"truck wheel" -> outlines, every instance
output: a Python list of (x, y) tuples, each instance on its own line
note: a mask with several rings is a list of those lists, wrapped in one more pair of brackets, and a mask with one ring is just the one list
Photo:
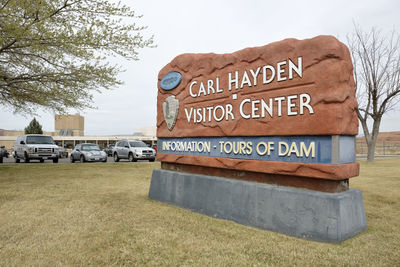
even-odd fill
[(3, 156), (0, 156), (0, 163), (3, 163)]
[(44, 163), (44, 159), (40, 159), (40, 163)]
[(114, 153), (114, 157), (112, 158), (114, 158), (114, 162), (119, 162), (119, 158), (117, 153)]
[(58, 163), (59, 159), (58, 157), (53, 159), (53, 163)]
[(149, 162), (154, 162), (156, 160), (154, 159), (150, 159)]
[(15, 163), (20, 163), (20, 159), (16, 157), (15, 158)]
[(25, 163), (29, 163), (30, 161), (30, 160), (26, 152), (25, 151), (24, 157), (24, 161)]

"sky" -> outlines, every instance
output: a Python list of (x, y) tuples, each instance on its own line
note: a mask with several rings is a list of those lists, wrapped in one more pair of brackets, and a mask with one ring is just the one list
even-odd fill
[[(249, 47), (261, 46), (288, 38), (305, 39), (321, 35), (333, 35), (345, 44), (347, 35), (353, 32), (355, 22), (366, 32), (375, 27), (385, 32), (393, 30), (400, 31), (400, 0), (377, 0), (296, 1), (292, 0), (280, 1), (258, 0), (218, 0), (186, 1), (182, 0), (156, 1), (122, 0), (122, 2), (144, 16), (136, 21), (138, 25), (147, 26), (145, 36), (153, 35), (157, 48), (147, 48), (139, 50), (139, 61), (128, 61), (122, 58), (109, 58), (110, 62), (119, 64), (126, 70), (118, 76), (125, 83), (111, 91), (105, 90), (94, 95), (94, 104), (97, 109), (80, 112), (85, 118), (85, 135), (130, 135), (146, 126), (156, 126), (157, 73), (176, 56), (183, 53), (231, 53)], [(30, 115), (17, 115), (0, 105), (0, 129), (15, 130), (23, 130), (34, 117)], [(381, 131), (400, 131), (400, 103), (396, 109), (385, 115), (381, 124)], [(54, 131), (54, 113), (39, 110), (35, 116), (45, 131)]]

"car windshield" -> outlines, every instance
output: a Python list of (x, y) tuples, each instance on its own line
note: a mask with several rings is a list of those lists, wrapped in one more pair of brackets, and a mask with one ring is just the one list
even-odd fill
[(82, 151), (100, 151), (100, 149), (98, 145), (83, 145), (82, 147)]
[(48, 136), (27, 136), (26, 143), (29, 144), (54, 144), (52, 137)]
[(133, 147), (147, 147), (147, 146), (144, 142), (140, 141), (133, 141), (129, 142), (130, 146)]

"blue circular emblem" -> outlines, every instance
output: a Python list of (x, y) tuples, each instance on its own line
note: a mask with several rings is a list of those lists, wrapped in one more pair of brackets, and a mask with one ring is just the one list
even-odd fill
[(175, 88), (179, 85), (182, 80), (182, 75), (178, 72), (170, 72), (163, 77), (160, 83), (161, 88), (165, 90), (171, 90)]

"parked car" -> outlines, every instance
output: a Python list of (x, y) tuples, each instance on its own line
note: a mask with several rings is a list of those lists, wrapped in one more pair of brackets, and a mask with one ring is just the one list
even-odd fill
[(123, 140), (118, 142), (117, 142), (113, 150), (113, 157), (115, 162), (117, 162), (121, 159), (127, 159), (132, 162), (136, 162), (138, 160), (148, 160), (154, 163), (156, 154), (155, 150), (147, 146), (144, 142), (135, 140)]
[(5, 148), (5, 146), (1, 146), (0, 149), (0, 163), (3, 163), (3, 159), (4, 157), (8, 158), (9, 157), (9, 153)]
[(113, 144), (111, 144), (104, 149), (104, 150), (107, 155), (107, 156), (111, 156), (113, 155), (112, 152), (113, 154), (113, 149), (115, 145)]
[(153, 144), (153, 148), (157, 154), (157, 144)]
[(16, 163), (19, 163), (22, 158), (27, 164), (31, 160), (38, 160), (43, 163), (45, 159), (46, 160), (53, 160), (53, 163), (58, 163), (59, 157), (59, 147), (55, 143), (52, 137), (44, 135), (36, 134), (30, 134), (28, 135), (18, 136), (14, 144), (14, 151), (13, 155)]
[(64, 147), (59, 147), (59, 158), (68, 158), (68, 153)]
[(89, 143), (83, 143), (85, 144), (80, 144), (76, 145), (70, 155), (70, 160), (72, 164), (76, 161), (85, 162), (107, 162), (107, 154), (103, 151), (101, 151), (98, 145)]

